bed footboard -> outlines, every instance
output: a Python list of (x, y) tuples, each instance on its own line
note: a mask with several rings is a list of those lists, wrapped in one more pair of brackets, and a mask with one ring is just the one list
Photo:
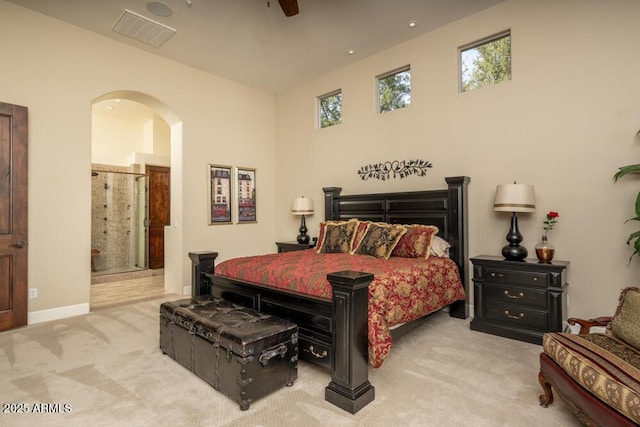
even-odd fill
[(228, 299), (233, 302), (290, 320), (299, 325), (299, 357), (331, 369), (331, 381), (325, 389), (325, 400), (353, 414), (375, 399), (375, 389), (368, 379), (368, 288), (374, 276), (369, 273), (345, 271), (328, 274), (327, 278), (332, 287), (332, 300), (328, 301), (289, 292), (270, 289), (259, 285), (241, 282), (214, 275), (214, 265), (218, 252), (190, 252), (189, 256), (192, 262), (192, 297), (210, 294)]

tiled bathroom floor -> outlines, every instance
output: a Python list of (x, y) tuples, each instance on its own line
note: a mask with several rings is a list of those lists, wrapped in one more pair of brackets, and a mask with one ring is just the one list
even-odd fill
[[(95, 283), (95, 277), (92, 281), (90, 300), (90, 304), (91, 310), (114, 306), (120, 304), (133, 302), (160, 297), (165, 294), (164, 285), (164, 275), (162, 270), (148, 270), (148, 274), (142, 275), (138, 274), (133, 276), (125, 274), (119, 275), (113, 275), (112, 281), (101, 283)], [(107, 276), (100, 276), (99, 282), (104, 281)]]

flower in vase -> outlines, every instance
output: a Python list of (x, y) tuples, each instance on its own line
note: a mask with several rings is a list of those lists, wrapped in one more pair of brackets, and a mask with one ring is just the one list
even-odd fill
[(547, 213), (546, 218), (543, 222), (544, 235), (545, 239), (549, 230), (553, 229), (553, 228), (556, 223), (559, 216), (558, 212), (553, 211), (549, 211), (551, 212)]

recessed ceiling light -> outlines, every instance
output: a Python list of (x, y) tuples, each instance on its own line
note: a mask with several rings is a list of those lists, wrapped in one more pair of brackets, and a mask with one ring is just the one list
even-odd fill
[(149, 11), (158, 16), (165, 17), (171, 16), (173, 12), (171, 8), (165, 4), (157, 1), (149, 2), (146, 6)]
[(417, 23), (414, 21), (410, 21), (408, 24), (409, 28), (413, 28), (416, 27)]
[(353, 49), (348, 49), (347, 52), (348, 55), (352, 55), (355, 54), (355, 50)]

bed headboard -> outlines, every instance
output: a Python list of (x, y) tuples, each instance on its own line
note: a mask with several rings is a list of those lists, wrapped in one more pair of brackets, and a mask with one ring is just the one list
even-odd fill
[(325, 220), (347, 220), (353, 218), (395, 224), (417, 224), (434, 225), (439, 228), (439, 235), (451, 244), (450, 257), (458, 266), (467, 299), (451, 306), (452, 316), (463, 318), (469, 317), (469, 284), (468, 241), (467, 188), (471, 178), (464, 176), (445, 178), (449, 188), (437, 190), (353, 195), (341, 195), (342, 188), (338, 187), (323, 188), (325, 195)]

